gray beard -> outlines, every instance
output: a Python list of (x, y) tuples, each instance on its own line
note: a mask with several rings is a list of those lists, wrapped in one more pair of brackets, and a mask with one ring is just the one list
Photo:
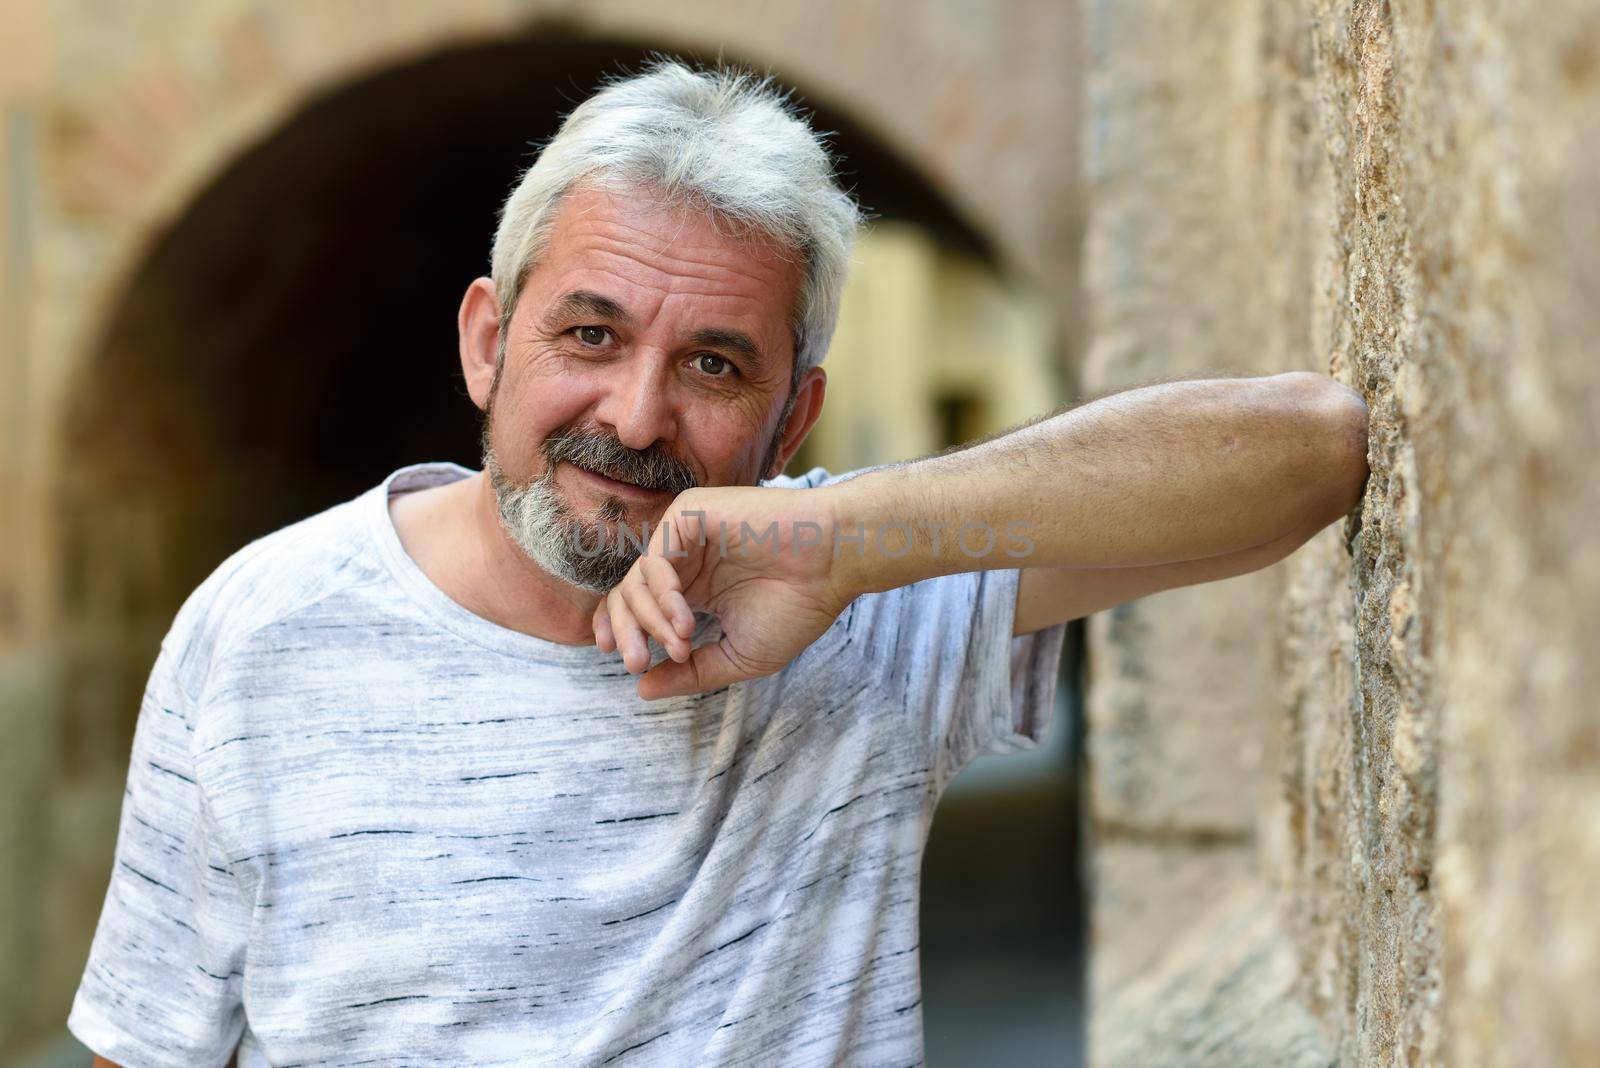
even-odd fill
[(609, 533), (607, 519), (620, 523), (625, 516), (620, 501), (612, 497), (600, 509), (599, 522), (588, 524), (574, 514), (555, 486), (553, 464), (527, 487), (517, 487), (505, 476), (491, 450), (486, 452), (483, 463), (496, 497), (502, 527), (523, 552), (543, 570), (575, 586), (595, 592), (605, 592), (621, 582), (640, 553), (629, 540)]

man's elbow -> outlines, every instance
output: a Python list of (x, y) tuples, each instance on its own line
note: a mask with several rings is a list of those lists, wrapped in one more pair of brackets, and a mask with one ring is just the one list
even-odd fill
[(1345, 516), (1361, 501), (1369, 471), (1368, 462), (1369, 409), (1359, 392), (1327, 376), (1311, 372), (1292, 372), (1279, 376), (1296, 393), (1297, 405), (1312, 423), (1315, 440), (1323, 446), (1317, 450), (1318, 474), (1316, 480), (1322, 490), (1323, 514), (1329, 524)]

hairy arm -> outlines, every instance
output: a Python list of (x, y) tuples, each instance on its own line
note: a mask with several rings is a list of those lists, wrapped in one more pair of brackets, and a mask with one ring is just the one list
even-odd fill
[[(914, 533), (912, 550), (892, 559), (881, 553), (841, 555), (845, 588), (862, 592), (891, 588), (936, 575), (981, 568), (1022, 567), (1015, 632), (1026, 633), (1159, 590), (1224, 578), (1269, 565), (1351, 510), (1366, 478), (1366, 408), (1359, 395), (1325, 376), (1298, 372), (1263, 377), (1172, 382), (1112, 394), (960, 451), (869, 473), (829, 488), (842, 524), (872, 530), (904, 520)], [(996, 532), (998, 548), (974, 558), (988, 531)], [(1025, 530), (1026, 542), (1004, 536)]]
[(1160, 591), (1222, 580), (1256, 571), (1283, 560), (1327, 526), (1319, 516), (1281, 536), (1261, 545), (1205, 558), (1154, 565), (1108, 568), (1023, 569), (1013, 633), (1019, 635), (1110, 608)]

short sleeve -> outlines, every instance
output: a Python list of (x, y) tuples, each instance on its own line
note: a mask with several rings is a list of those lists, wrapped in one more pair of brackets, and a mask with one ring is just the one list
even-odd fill
[(941, 789), (977, 755), (1008, 753), (1033, 748), (1046, 739), (1052, 720), (1065, 623), (1020, 636), (1012, 636), (1020, 570), (1013, 568), (959, 573), (927, 580), (862, 599), (870, 649), (891, 695), (897, 696), (926, 745), (936, 786)]
[(175, 675), (175, 659), (164, 645), (156, 660), (138, 714), (110, 881), (88, 960), (67, 1021), (68, 1029), (94, 1052), (127, 1067), (221, 1065), (228, 1061), (243, 1031), (242, 981), (250, 911), (219, 844), (192, 753), (195, 713)]
[[(1066, 623), (1013, 637), (1020, 568), (961, 572), (858, 599), (847, 611), (843, 629), (858, 630), (863, 639), (855, 646), (872, 660), (870, 669), (917, 728), (939, 790), (977, 755), (1017, 752), (1044, 742), (1051, 723)], [(782, 475), (761, 484), (788, 489), (820, 488), (894, 465), (885, 464), (837, 474), (817, 466), (797, 476)]]

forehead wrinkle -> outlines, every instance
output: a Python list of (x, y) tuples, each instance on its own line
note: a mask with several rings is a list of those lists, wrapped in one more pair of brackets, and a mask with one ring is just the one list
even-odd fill
[[(628, 193), (602, 187), (581, 188), (573, 199), (587, 202), (575, 213), (603, 235), (607, 229), (620, 230), (649, 239), (630, 243), (644, 245), (659, 255), (671, 255), (666, 250), (677, 245), (685, 229), (699, 223), (713, 235), (713, 244), (691, 245), (691, 250), (720, 250), (730, 244), (758, 256), (764, 253), (784, 264), (793, 265), (804, 260), (795, 256), (797, 250), (758, 230), (740, 231), (735, 223), (733, 233), (724, 233), (710, 212), (672, 201), (655, 192), (648, 191)], [(660, 227), (655, 225), (665, 215), (674, 225), (674, 233), (661, 246)], [(596, 210), (606, 213), (599, 219), (589, 218)], [(630, 219), (641, 218), (644, 224), (635, 224)]]
[[(703, 223), (719, 243), (739, 245), (748, 248), (763, 247), (777, 252), (781, 246), (757, 232), (741, 233), (724, 233), (707, 214), (677, 206), (669, 206), (664, 210), (673, 221), (676, 230), (665, 242), (668, 247), (677, 244), (685, 230), (696, 223)], [(593, 225), (598, 229), (613, 227), (656, 238), (659, 230), (647, 225), (636, 225), (628, 221), (625, 215), (619, 213), (605, 219), (595, 221)]]
[[(772, 265), (775, 270), (798, 262), (773, 242), (754, 239), (723, 238), (720, 243), (690, 243), (686, 246), (680, 245), (680, 236), (691, 220), (685, 216), (678, 224), (677, 232), (663, 244), (654, 230), (634, 226), (619, 220), (606, 220), (595, 224), (596, 236), (601, 242), (619, 243), (632, 247), (643, 247), (653, 254), (680, 262), (713, 262), (727, 253), (727, 248), (731, 243), (737, 251)], [(611, 227), (635, 235), (642, 235), (650, 240), (641, 241), (604, 232)]]
[[(718, 270), (734, 270), (707, 259), (698, 259), (642, 248), (632, 241), (609, 240), (590, 247), (590, 251), (601, 256), (614, 256), (641, 264), (664, 273), (694, 273), (700, 275)], [(645, 257), (667, 262), (663, 266), (646, 261)], [(674, 267), (688, 267), (688, 272), (677, 272)]]
[[(593, 253), (617, 261), (627, 261), (671, 278), (674, 285), (664, 286), (674, 293), (694, 294), (695, 296), (731, 297), (748, 301), (760, 301), (762, 295), (778, 287), (778, 279), (721, 264), (706, 264), (696, 261), (671, 261), (666, 264), (649, 264), (630, 251), (596, 248)], [(725, 288), (731, 276), (755, 286), (761, 293), (728, 293)], [(689, 290), (677, 284), (681, 281), (719, 286), (713, 292), (695, 286)], [(649, 285), (632, 281), (631, 285)]]
[[(669, 238), (663, 240), (656, 229), (633, 225), (621, 219), (599, 220), (592, 226), (602, 240), (622, 240), (632, 244), (644, 246), (665, 255), (667, 250), (678, 244), (688, 220), (684, 219), (678, 220), (676, 232)], [(619, 230), (625, 232), (621, 236), (607, 233), (608, 230)]]
[[(598, 227), (589, 237), (601, 245), (617, 245), (640, 249), (656, 256), (663, 256), (669, 259), (701, 259), (705, 261), (717, 261), (726, 257), (747, 257), (759, 262), (777, 262), (781, 264), (792, 264), (792, 260), (771, 245), (753, 245), (747, 241), (681, 241), (676, 238), (662, 242), (651, 230), (634, 230), (624, 227), (630, 233), (608, 233)], [(643, 235), (644, 241), (631, 235)]]

